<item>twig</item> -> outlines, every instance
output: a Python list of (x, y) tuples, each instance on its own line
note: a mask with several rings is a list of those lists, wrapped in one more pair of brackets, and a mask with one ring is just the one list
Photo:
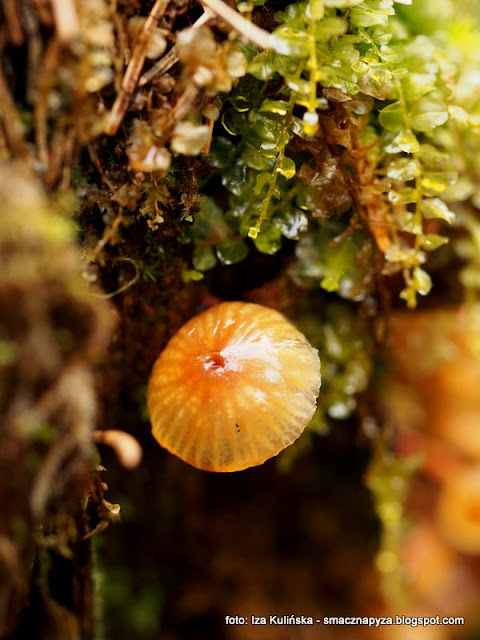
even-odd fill
[[(112, 224), (104, 229), (103, 236), (97, 243), (91, 255), (90, 259), (93, 263), (100, 254), (104, 247), (110, 242), (116, 238), (120, 225), (125, 221), (121, 210), (116, 216)], [(123, 291), (123, 286), (120, 290), (107, 294), (98, 294), (92, 293), (91, 295), (94, 297), (108, 299)], [(127, 288), (136, 282), (137, 278), (136, 274), (133, 282), (129, 283)], [(124, 260), (128, 260), (125, 257)]]
[(53, 22), (53, 18), (51, 8), (48, 3), (43, 0), (30, 0), (30, 3), (22, 3), (25, 5), (31, 4), (32, 7), (39, 19), (42, 24), (48, 26), (52, 26)]
[(113, 192), (115, 192), (116, 188), (112, 182), (108, 178), (105, 174), (104, 170), (93, 143), (88, 143), (87, 146), (90, 158), (95, 166), (99, 172), (101, 178), (109, 189)]
[(51, 0), (52, 7), (57, 36), (61, 42), (68, 42), (78, 36), (80, 28), (78, 16), (74, 0)]
[(183, 119), (188, 112), (199, 93), (199, 88), (196, 84), (192, 82), (192, 84), (187, 86), (184, 91), (179, 97), (173, 108), (171, 115), (172, 125), (177, 122)]
[(72, 433), (68, 432), (62, 435), (49, 450), (43, 460), (33, 481), (30, 496), (30, 506), (32, 514), (37, 521), (44, 516), (44, 512), (51, 495), (52, 487), (56, 485), (55, 480), (60, 468), (71, 454), (78, 448), (79, 444), (78, 439), (75, 432)]
[(165, 144), (169, 134), (175, 125), (185, 117), (200, 93), (200, 87), (193, 81), (191, 84), (187, 85), (184, 91), (179, 96), (173, 107), (164, 120), (161, 135), (158, 131), (158, 143)]
[(130, 48), (124, 22), (118, 12), (113, 8), (111, 8), (110, 13), (114, 30), (116, 33), (116, 45), (117, 55), (113, 56), (114, 80), (114, 87), (116, 94), (119, 94), (121, 90), (125, 66), (130, 61)]
[[(129, 262), (133, 265), (135, 269), (135, 273), (133, 277), (126, 283), (114, 291), (109, 293), (97, 293), (93, 292), (90, 294), (94, 297), (107, 300), (112, 298), (127, 290), (135, 284), (139, 280), (140, 274), (138, 266), (135, 261), (130, 258), (125, 257), (123, 258), (118, 258), (116, 262)], [(98, 247), (103, 242), (100, 248), (103, 248), (108, 241), (108, 237), (103, 243), (104, 238), (103, 238), (97, 246), (95, 250), (97, 256), (99, 252)]]
[(163, 14), (168, 4), (168, 0), (157, 0), (148, 17), (140, 34), (123, 78), (121, 91), (116, 99), (109, 117), (105, 130), (106, 135), (115, 135), (122, 121), (128, 107), (132, 95), (134, 91), (142, 68), (145, 60), (149, 37), (156, 26), (159, 19)]
[(105, 519), (101, 520), (97, 526), (96, 526), (86, 534), (83, 536), (82, 540), (86, 540), (104, 531), (109, 525), (110, 524), (108, 519)]
[(42, 69), (37, 76), (36, 97), (34, 113), (35, 131), (35, 139), (37, 151), (37, 156), (43, 171), (47, 169), (49, 160), (48, 141), (48, 129), (47, 125), (48, 113), (48, 102), (49, 94), (56, 80), (56, 72), (58, 68), (60, 44), (55, 35), (50, 41), (45, 52), (42, 64)]
[(76, 143), (76, 133), (72, 128), (65, 135), (64, 161), (61, 173), (61, 178), (59, 186), (59, 190), (66, 190), (70, 186)]
[(257, 26), (245, 18), (238, 12), (233, 9), (220, 0), (201, 0), (201, 4), (210, 9), (213, 13), (221, 18), (244, 37), (248, 40), (262, 49), (268, 49), (273, 48), (273, 39), (271, 34)]
[(65, 429), (51, 446), (43, 459), (33, 480), (30, 495), (30, 506), (32, 514), (37, 520), (42, 518), (52, 494), (52, 489), (58, 491), (59, 487), (64, 485), (75, 473), (75, 461), (70, 461), (62, 477), (61, 470), (67, 460), (77, 451), (77, 457), (86, 461), (90, 453), (91, 434), (95, 413), (95, 401), (91, 375), (84, 365), (74, 362), (64, 369), (57, 380), (42, 395), (33, 406), (33, 415), (38, 416), (39, 423), (51, 416), (62, 416), (59, 426)]
[[(142, 75), (138, 83), (139, 88), (143, 86), (157, 75), (161, 75), (170, 69), (170, 68), (179, 61), (177, 46), (173, 46), (166, 55), (161, 58), (155, 65)], [(196, 29), (207, 23), (215, 14), (210, 9), (206, 8), (204, 12), (191, 27), (192, 29)]]
[[(21, 120), (9, 91), (3, 72), (2, 66), (0, 64), (0, 123), (3, 122), (3, 126), (10, 150), (15, 157), (24, 158), (29, 155), (29, 151), (28, 146), (24, 137), (23, 126)], [(0, 58), (4, 47), (3, 37), (0, 42)]]
[(59, 189), (63, 190), (68, 188), (71, 174), (76, 138), (75, 130), (71, 127), (58, 127), (53, 133), (49, 158), (48, 167), (45, 176), (45, 184), (50, 187), (54, 186), (60, 179)]
[(203, 148), (203, 154), (205, 158), (209, 155), (211, 148), (213, 133), (214, 126), (215, 122), (213, 119), (209, 118), (207, 121), (207, 124), (209, 128), (209, 137)]
[(38, 71), (41, 67), (41, 63), (43, 51), (43, 45), (40, 33), (39, 16), (31, 5), (25, 5), (23, 8), (23, 25), (28, 43), (26, 74), (26, 89), (25, 93), (26, 101), (31, 104), (35, 104), (36, 100), (36, 85), (38, 78)]
[(10, 40), (14, 45), (18, 46), (23, 43), (24, 37), (21, 21), (18, 12), (18, 8), (16, 0), (3, 0), (4, 15), (8, 26), (8, 35)]
[(139, 88), (143, 86), (153, 78), (158, 75), (162, 75), (178, 62), (179, 58), (178, 53), (176, 46), (174, 46), (159, 61), (144, 74), (141, 77), (138, 84)]

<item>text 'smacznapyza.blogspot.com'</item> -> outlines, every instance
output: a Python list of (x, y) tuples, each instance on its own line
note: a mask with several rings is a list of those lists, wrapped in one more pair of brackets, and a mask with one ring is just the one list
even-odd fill
[(250, 615), (246, 616), (234, 615), (229, 615), (225, 616), (225, 625), (234, 625), (269, 626), (305, 625), (307, 626), (320, 625), (329, 626), (360, 625), (372, 627), (402, 625), (413, 627), (421, 626), (464, 625), (465, 621), (463, 617), (442, 616), (418, 617), (414, 617), (403, 615), (397, 615), (393, 617), (363, 617), (347, 616), (343, 617), (339, 616), (331, 617), (326, 616), (319, 618), (313, 616), (290, 614), (292, 615), (276, 615), (260, 616)]

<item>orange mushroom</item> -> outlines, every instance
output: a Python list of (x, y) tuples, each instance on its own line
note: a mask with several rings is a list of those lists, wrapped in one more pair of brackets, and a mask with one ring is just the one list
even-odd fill
[(474, 465), (465, 468), (456, 473), (445, 482), (438, 500), (436, 513), (438, 526), (445, 539), (454, 547), (464, 553), (475, 555), (480, 554), (480, 465)]
[(314, 414), (320, 386), (320, 363), (318, 355), (303, 335), (279, 312), (256, 304), (239, 302), (226, 302), (213, 307), (188, 321), (170, 341), (155, 363), (148, 386), (147, 401), (153, 434), (160, 445), (190, 464), (202, 470), (228, 472), (242, 470), (262, 463), (276, 455), (300, 436)]

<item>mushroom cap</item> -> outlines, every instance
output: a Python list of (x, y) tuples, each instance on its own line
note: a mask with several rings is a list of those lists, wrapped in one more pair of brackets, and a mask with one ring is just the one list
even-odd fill
[(156, 361), (148, 384), (147, 401), (153, 434), (159, 444), (188, 463), (202, 470), (227, 472), (240, 470), (257, 465), (276, 455), (300, 436), (314, 414), (321, 381), (319, 355), (301, 333), (279, 312), (256, 304), (239, 302), (226, 302), (212, 307), (189, 321), (174, 335)]

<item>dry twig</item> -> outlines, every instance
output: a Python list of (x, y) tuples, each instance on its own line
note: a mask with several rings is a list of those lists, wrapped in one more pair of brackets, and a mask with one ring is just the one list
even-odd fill
[(57, 129), (53, 132), (48, 168), (45, 177), (45, 184), (50, 187), (54, 186), (60, 179), (59, 186), (61, 190), (69, 188), (70, 180), (73, 163), (76, 139), (76, 133), (73, 127), (66, 128), (62, 127)]
[(18, 5), (16, 0), (3, 0), (3, 7), (5, 18), (8, 28), (8, 33), (9, 39), (14, 45), (18, 46), (23, 43), (24, 37), (22, 26), (18, 11)]
[(273, 47), (272, 37), (271, 34), (257, 26), (242, 16), (241, 14), (230, 7), (221, 0), (201, 0), (202, 5), (208, 8), (216, 15), (221, 18), (234, 29), (242, 35), (246, 39), (262, 49), (268, 49)]
[[(175, 64), (179, 61), (177, 46), (173, 46), (166, 55), (161, 58), (155, 65), (142, 75), (138, 83), (139, 88), (143, 86), (156, 76), (164, 74)], [(192, 26), (192, 29), (196, 29), (206, 24), (215, 14), (207, 8)]]
[[(3, 127), (10, 151), (16, 158), (26, 158), (29, 154), (29, 150), (24, 136), (23, 127), (21, 120), (9, 91), (7, 83), (4, 76), (2, 67), (0, 64), (0, 123)], [(4, 47), (3, 37), (0, 46), (0, 57)]]
[(68, 42), (79, 35), (80, 28), (78, 16), (74, 0), (51, 0), (57, 36), (61, 42)]
[(49, 96), (51, 90), (55, 82), (59, 60), (60, 44), (57, 38), (53, 37), (50, 41), (45, 52), (42, 63), (42, 72), (37, 77), (36, 96), (34, 112), (35, 132), (37, 156), (43, 170), (47, 169), (49, 161), (48, 140), (48, 129), (47, 122), (48, 118)]
[(132, 95), (134, 91), (145, 60), (149, 38), (152, 32), (156, 27), (168, 4), (168, 0), (157, 0), (148, 17), (138, 39), (123, 79), (121, 91), (116, 99), (109, 117), (105, 130), (106, 135), (115, 135), (120, 125), (127, 110)]

